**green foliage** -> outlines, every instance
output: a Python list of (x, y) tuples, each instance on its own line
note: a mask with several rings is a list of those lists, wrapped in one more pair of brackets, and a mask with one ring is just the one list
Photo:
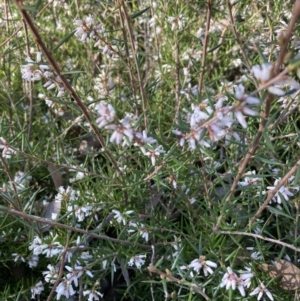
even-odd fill
[[(298, 265), (299, 167), (298, 64), (298, 26), (290, 37), (284, 36), (291, 20), (292, 3), (277, 1), (268, 2), (243, 0), (231, 4), (227, 1), (99, 1), (69, 2), (56, 0), (50, 3), (25, 1), (22, 7), (11, 1), (1, 4), (2, 26), (0, 64), (0, 176), (3, 184), (0, 193), (0, 300), (39, 300), (68, 300), (68, 293), (76, 300), (118, 300), (254, 300), (258, 295), (250, 295), (261, 282), (266, 286), (263, 297), (279, 300), (299, 300), (297, 294), (283, 286), (284, 270), (275, 279), (264, 265), (281, 258)], [(266, 80), (260, 80), (251, 67), (264, 63), (273, 63), (272, 75)], [(230, 274), (246, 292), (228, 288), (223, 280), (230, 267), (235, 274)], [(269, 84), (269, 88), (282, 88), (284, 94), (279, 97), (261, 86), (277, 75), (281, 81)], [(256, 111), (256, 116), (243, 112), (247, 121), (246, 128), (238, 117), (244, 108)], [(21, 13), (29, 16), (46, 48), (42, 47), (39, 38)], [(248, 287), (239, 276), (247, 270), (252, 276)], [(258, 98), (261, 104), (254, 106), (246, 101), (249, 96)], [(71, 288), (61, 291), (58, 286), (71, 281)], [(279, 69), (275, 70), (281, 51), (285, 53)], [(245, 89), (241, 97), (237, 97), (240, 83)], [(223, 96), (225, 101), (220, 110), (216, 105)], [(56, 270), (52, 278), (45, 277), (50, 269)], [(193, 127), (192, 118), (202, 120)], [(219, 125), (228, 117), (230, 125)], [(273, 191), (273, 201), (265, 203)], [(296, 272), (291, 276), (298, 281), (299, 276)], [(191, 141), (196, 131), (195, 147)], [(43, 289), (33, 288), (41, 282)]]

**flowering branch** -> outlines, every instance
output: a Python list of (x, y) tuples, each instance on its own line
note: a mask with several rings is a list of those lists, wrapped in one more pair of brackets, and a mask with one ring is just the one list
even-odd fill
[(81, 100), (66, 78), (61, 72), (59, 67), (57, 63), (45, 45), (26, 10), (22, 9), (22, 5), (23, 1), (21, 0), (16, 0), (17, 5), (23, 17), (31, 31), (37, 43), (40, 47), (43, 53), (58, 76), (63, 84), (66, 90), (68, 90), (73, 98), (74, 99), (92, 128), (99, 142), (104, 149), (104, 151), (118, 173), (122, 174), (121, 170), (118, 166), (115, 160), (109, 152), (104, 148), (105, 144), (104, 140), (96, 126), (94, 124), (85, 105)]
[(268, 191), (268, 196), (266, 200), (264, 202), (259, 209), (252, 218), (249, 223), (249, 225), (250, 227), (253, 223), (259, 216), (268, 205), (269, 203), (279, 190), (288, 180), (292, 175), (296, 173), (297, 170), (300, 166), (300, 158), (296, 163), (290, 170), (278, 183), (274, 189)]

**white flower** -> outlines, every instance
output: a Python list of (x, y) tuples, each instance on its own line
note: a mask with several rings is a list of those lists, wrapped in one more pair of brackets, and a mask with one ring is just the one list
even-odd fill
[(256, 78), (262, 82), (266, 82), (267, 81), (271, 78), (271, 74), (273, 69), (273, 65), (268, 63), (265, 63), (261, 65), (257, 65), (253, 66), (251, 70), (253, 74)]
[(135, 263), (135, 265), (139, 270), (145, 262), (146, 255), (138, 255), (133, 257), (129, 260), (128, 264), (129, 266), (133, 266)]
[(63, 186), (62, 186), (58, 188), (59, 192), (58, 193), (55, 197), (55, 201), (60, 201), (58, 202), (65, 201), (75, 201), (77, 200), (80, 193), (79, 191), (72, 189), (69, 185), (65, 190)]
[[(97, 301), (103, 298), (103, 294), (102, 294), (99, 292), (95, 290), (85, 290), (87, 291), (83, 291), (83, 294), (84, 296), (89, 295), (88, 300), (89, 301)], [(100, 299), (99, 297), (100, 295)]]
[(138, 230), (140, 235), (147, 241), (149, 240), (149, 233), (147, 229), (144, 224), (140, 223), (140, 224), (130, 222), (129, 225), (130, 226), (138, 229), (129, 229), (128, 232), (131, 233), (136, 232), (136, 230)]
[(271, 301), (275, 300), (274, 299), (271, 293), (265, 286), (262, 282), (259, 287), (255, 288), (254, 291), (250, 293), (250, 296), (253, 296), (258, 294), (257, 300), (261, 300), (261, 297), (262, 299), (264, 293), (266, 294)]
[[(279, 205), (282, 202), (280, 194), (283, 196), (286, 201), (288, 201), (290, 197), (294, 195), (294, 194), (287, 189), (283, 184), (277, 192), (272, 199), (274, 201), (278, 203)], [(275, 179), (274, 186), (267, 186), (267, 189), (270, 190), (274, 190), (281, 178)]]
[(227, 267), (227, 273), (225, 273), (223, 277), (221, 282), (220, 287), (222, 287), (226, 286), (226, 290), (227, 290), (231, 288), (233, 289), (231, 290), (235, 290), (238, 278), (238, 276), (234, 273), (230, 267)]
[[(267, 82), (267, 81), (271, 79), (274, 66), (272, 64), (266, 63), (262, 65), (256, 65), (252, 67), (252, 72), (255, 77), (263, 84)], [(285, 76), (282, 80), (278, 80), (275, 84), (280, 85), (288, 85), (292, 87), (293, 88), (298, 90), (300, 87), (299, 83), (297, 82), (293, 79), (289, 77)], [(273, 94), (278, 96), (282, 96), (286, 93), (281, 89), (273, 85), (268, 87), (268, 91)]]
[(35, 286), (31, 287), (32, 299), (36, 299), (35, 298), (36, 295), (40, 295), (41, 293), (44, 289), (44, 287), (41, 281), (39, 281)]
[(245, 118), (243, 114), (249, 115), (252, 116), (257, 116), (258, 112), (245, 106), (246, 104), (255, 105), (259, 104), (260, 100), (256, 98), (249, 96), (243, 92), (245, 92), (245, 87), (241, 84), (236, 87), (235, 92), (235, 97), (239, 100), (240, 104), (240, 105), (236, 107), (234, 111), (235, 115), (236, 118), (243, 128), (247, 128), (247, 124)]
[(57, 300), (59, 300), (62, 295), (68, 298), (76, 293), (73, 288), (71, 282), (69, 280), (65, 280), (59, 284), (55, 290), (57, 293)]
[(260, 181), (262, 180), (260, 178), (256, 178), (252, 176), (257, 174), (255, 170), (251, 171), (248, 171), (250, 172), (245, 173), (245, 175), (249, 175), (251, 177), (246, 177), (245, 176), (244, 181), (238, 182), (239, 185), (243, 186), (247, 186), (255, 184)]
[(126, 221), (125, 216), (128, 215), (129, 215), (135, 211), (131, 210), (127, 211), (123, 213), (119, 212), (121, 211), (116, 210), (112, 210), (113, 214), (114, 212), (115, 214), (114, 218), (118, 221), (117, 222), (121, 223), (122, 221), (123, 225), (126, 225)]
[(104, 102), (102, 102), (95, 107), (95, 108), (100, 116), (96, 121), (98, 123), (98, 127), (101, 128), (114, 121), (116, 114), (116, 113), (112, 105), (108, 104)]
[(37, 255), (34, 255), (30, 256), (27, 258), (29, 267), (32, 268), (37, 266), (39, 258)]
[(155, 150), (146, 152), (145, 155), (151, 158), (151, 162), (154, 167), (156, 162), (156, 157), (157, 157), (161, 154), (165, 153), (165, 152), (162, 147), (161, 145), (159, 146), (158, 146)]
[(207, 274), (213, 274), (213, 272), (212, 268), (216, 268), (217, 266), (217, 264), (211, 261), (207, 260), (206, 260), (205, 256), (200, 256), (198, 259), (194, 259), (189, 265), (189, 267), (194, 269), (194, 271), (198, 273), (202, 267), (203, 269), (204, 275), (207, 276), (209, 275)]
[(114, 131), (110, 139), (110, 142), (118, 144), (120, 144), (124, 136), (125, 135), (128, 139), (131, 142), (133, 139), (133, 134), (134, 132), (132, 128), (131, 127), (130, 120), (131, 122), (131, 116), (127, 115), (124, 119), (120, 120), (118, 125), (114, 124), (109, 125), (105, 126), (106, 129), (110, 129), (114, 130)]
[(24, 256), (23, 258), (20, 254), (16, 253), (13, 253), (12, 255), (14, 258), (14, 262), (16, 262), (20, 260), (20, 261), (25, 262)]
[(37, 52), (36, 62), (35, 63), (32, 59), (28, 58), (25, 60), (29, 63), (26, 65), (22, 65), (21, 68), (22, 78), (27, 81), (37, 81), (42, 79), (43, 78), (43, 74), (45, 71), (45, 70), (49, 69), (49, 66), (43, 64), (39, 65), (38, 64), (41, 60), (41, 53), (39, 52)]
[(70, 212), (74, 212), (76, 219), (77, 217), (78, 222), (80, 222), (84, 221), (85, 217), (89, 216), (92, 208), (92, 206), (86, 206), (70, 205), (72, 206), (68, 206), (67, 210)]
[(53, 266), (50, 264), (48, 264), (47, 267), (49, 271), (45, 271), (41, 273), (44, 275), (45, 281), (54, 284), (58, 276), (58, 269)]
[(33, 241), (29, 247), (29, 250), (32, 250), (34, 255), (37, 255), (42, 254), (45, 249), (49, 247), (48, 246), (47, 244), (43, 244), (41, 239), (37, 236), (36, 235)]
[(58, 254), (61, 254), (63, 249), (62, 245), (58, 242), (55, 242), (55, 241), (50, 244), (46, 246), (48, 247), (44, 249), (42, 253), (43, 254), (45, 254), (47, 258), (50, 258)]
[(83, 274), (83, 269), (81, 266), (79, 269), (75, 267), (75, 269), (69, 266), (65, 266), (65, 268), (70, 272), (66, 275), (66, 279), (72, 283), (72, 281), (77, 288), (78, 286), (78, 280)]
[(0, 137), (0, 149), (3, 149), (2, 154), (3, 157), (7, 159), (10, 159), (12, 155), (16, 153), (16, 151), (10, 148), (8, 142), (2, 137)]
[(88, 34), (90, 30), (90, 26), (91, 26), (93, 22), (93, 18), (90, 16), (83, 20), (75, 20), (74, 23), (78, 26), (75, 31), (75, 36), (82, 42), (84, 42), (88, 36)]

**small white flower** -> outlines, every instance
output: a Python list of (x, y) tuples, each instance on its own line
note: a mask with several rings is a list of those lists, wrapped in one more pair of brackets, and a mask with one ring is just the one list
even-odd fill
[(35, 298), (36, 295), (40, 295), (41, 293), (44, 289), (44, 287), (41, 281), (39, 281), (35, 286), (31, 287), (32, 299), (36, 299)]
[(92, 206), (86, 206), (70, 205), (72, 206), (68, 206), (67, 209), (70, 212), (74, 212), (76, 219), (77, 217), (78, 222), (80, 222), (84, 221), (85, 217), (89, 216), (91, 213)]
[(55, 290), (57, 293), (57, 300), (59, 300), (62, 295), (68, 298), (76, 293), (73, 288), (71, 282), (69, 280), (65, 280), (59, 284)]
[[(274, 66), (272, 64), (266, 63), (262, 65), (256, 65), (252, 67), (252, 72), (255, 77), (263, 84), (267, 82), (267, 81), (271, 79)], [(300, 87), (299, 83), (297, 82), (293, 79), (287, 76), (286, 76), (281, 80), (279, 80), (274, 84), (279, 85), (288, 85), (292, 87), (293, 88), (298, 90)], [(273, 85), (268, 87), (268, 91), (273, 94), (278, 96), (282, 96), (286, 93), (281, 89)]]
[[(277, 192), (272, 199), (274, 201), (278, 203), (279, 204), (283, 203), (282, 202), (280, 194), (283, 196), (286, 201), (288, 201), (290, 197), (294, 195), (294, 194), (287, 189), (283, 184)], [(267, 186), (267, 189), (270, 190), (274, 190), (277, 185), (279, 182), (281, 178), (275, 179), (274, 186)]]
[(216, 268), (217, 266), (217, 264), (211, 261), (208, 260), (207, 261), (205, 256), (200, 256), (199, 258), (192, 261), (189, 265), (189, 267), (194, 269), (195, 272), (199, 273), (200, 269), (203, 268), (204, 275), (207, 276), (209, 275), (207, 274), (213, 274), (213, 272), (212, 268)]
[(44, 275), (45, 281), (54, 284), (58, 276), (58, 269), (53, 266), (50, 264), (48, 264), (47, 267), (49, 271), (45, 271), (41, 273)]
[(29, 250), (32, 250), (34, 255), (38, 255), (42, 254), (44, 250), (48, 248), (48, 246), (47, 244), (43, 244), (41, 239), (37, 236), (36, 235), (33, 241), (29, 247)]
[(221, 282), (220, 287), (222, 287), (226, 286), (226, 290), (230, 290), (228, 289), (232, 288), (232, 290), (235, 290), (237, 284), (238, 278), (238, 276), (234, 273), (230, 267), (227, 267), (227, 271), (224, 275)]
[(151, 158), (151, 162), (154, 167), (156, 162), (156, 157), (157, 157), (161, 154), (165, 153), (165, 152), (162, 147), (161, 145), (159, 146), (155, 149), (156, 150), (146, 152), (145, 155)]
[(249, 175), (251, 177), (246, 177), (245, 176), (244, 181), (238, 182), (239, 185), (243, 186), (247, 186), (255, 184), (260, 181), (262, 180), (260, 178), (256, 178), (252, 176), (256, 175), (256, 171), (254, 170), (252, 171), (248, 171), (250, 172), (245, 173), (245, 175)]
[(119, 212), (121, 211), (116, 210), (112, 210), (113, 214), (114, 212), (115, 214), (114, 218), (118, 221), (117, 222), (121, 223), (122, 221), (123, 225), (126, 225), (126, 220), (125, 216), (128, 215), (129, 215), (135, 211), (131, 210), (127, 211), (123, 213)]
[(20, 261), (25, 262), (24, 256), (23, 258), (20, 254), (16, 253), (13, 253), (12, 255), (14, 258), (14, 262), (16, 262), (20, 260)]
[(58, 193), (55, 197), (55, 201), (60, 201), (58, 202), (64, 201), (68, 202), (69, 201), (75, 201), (77, 200), (80, 193), (79, 191), (72, 189), (69, 185), (65, 190), (63, 186), (62, 186), (58, 188), (59, 192)]
[(274, 299), (271, 293), (265, 286), (262, 282), (259, 287), (255, 288), (253, 292), (250, 293), (250, 296), (253, 296), (258, 294), (257, 300), (261, 300), (261, 299), (263, 296), (263, 294), (266, 294), (271, 301), (275, 300)]
[(135, 265), (139, 270), (145, 262), (146, 255), (138, 255), (133, 257), (129, 260), (128, 264), (129, 266), (133, 266), (135, 263)]
[(16, 151), (10, 148), (8, 142), (2, 137), (0, 137), (0, 149), (3, 149), (2, 154), (3, 157), (7, 159), (10, 159), (12, 155), (16, 153)]
[(112, 105), (108, 104), (104, 102), (99, 103), (95, 108), (100, 116), (96, 121), (98, 123), (98, 127), (101, 128), (114, 121), (115, 117), (116, 117), (116, 113)]
[(37, 266), (39, 258), (37, 255), (31, 255), (33, 256), (29, 256), (27, 259), (29, 267), (32, 268)]
[(83, 291), (83, 294), (84, 296), (89, 295), (88, 300), (89, 301), (97, 301), (103, 298), (103, 294), (102, 294), (99, 292), (95, 290), (85, 290), (87, 291)]
[(129, 226), (130, 226), (134, 228), (137, 228), (135, 229), (129, 229), (128, 232), (131, 233), (136, 232), (138, 230), (140, 235), (147, 241), (149, 240), (149, 233), (147, 229), (144, 224), (141, 223), (139, 224), (131, 222), (130, 221)]

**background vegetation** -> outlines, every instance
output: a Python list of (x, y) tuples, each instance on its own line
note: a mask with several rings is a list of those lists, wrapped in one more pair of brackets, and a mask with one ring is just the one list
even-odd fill
[(192, 1), (172, 0), (96, 1), (63, 0), (5, 1), (0, 6), (1, 17), (0, 92), (0, 175), (2, 182), (0, 205), (0, 300), (223, 300), (300, 300), (297, 291), (300, 287), (299, 252), (299, 83), (299, 1)]

